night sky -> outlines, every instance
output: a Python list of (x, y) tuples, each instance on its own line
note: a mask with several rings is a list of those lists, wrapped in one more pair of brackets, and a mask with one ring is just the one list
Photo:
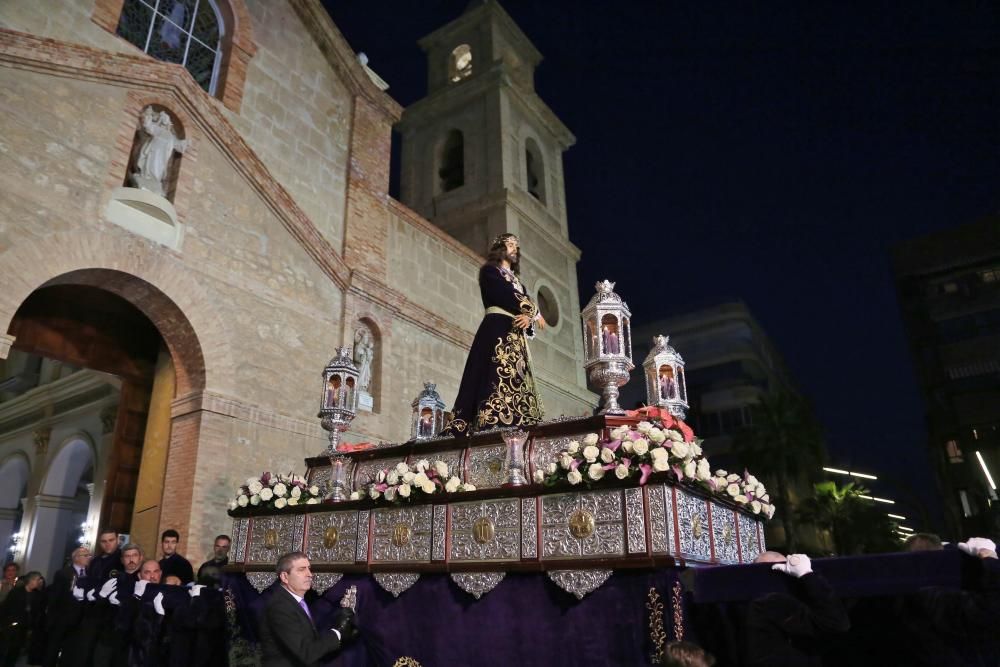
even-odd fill
[[(502, 5), (545, 57), (535, 74), (538, 93), (578, 138), (564, 157), (570, 238), (583, 251), (578, 270), (582, 304), (589, 301), (596, 279), (614, 279), (637, 324), (732, 299), (744, 300), (783, 354), (797, 383), (814, 404), (825, 427), (833, 465), (909, 479), (921, 496), (933, 502), (931, 473), (926, 461), (922, 403), (901, 324), (890, 268), (890, 248), (898, 242), (1000, 212), (1000, 4), (994, 2), (798, 3), (630, 2), (575, 2), (507, 0)], [(370, 66), (391, 85), (388, 92), (405, 107), (426, 93), (426, 61), (415, 41), (462, 14), (468, 0), (327, 2), (332, 18), (353, 48), (368, 53)], [(890, 482), (871, 483), (875, 495), (897, 495)]]

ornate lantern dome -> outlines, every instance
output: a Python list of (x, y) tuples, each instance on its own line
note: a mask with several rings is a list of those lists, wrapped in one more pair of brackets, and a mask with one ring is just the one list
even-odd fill
[(444, 427), (445, 404), (436, 390), (436, 383), (424, 382), (424, 388), (412, 402), (411, 440), (421, 441), (435, 437)]
[(683, 419), (689, 406), (687, 398), (683, 357), (669, 344), (669, 336), (658, 335), (653, 337), (653, 346), (643, 363), (646, 382), (648, 404), (665, 408), (674, 416)]
[(589, 372), (591, 383), (602, 389), (604, 400), (603, 414), (620, 414), (625, 413), (617, 403), (618, 388), (626, 383), (633, 368), (630, 325), (631, 313), (626, 303), (614, 291), (615, 283), (605, 280), (595, 284), (597, 292), (581, 313), (583, 328), (585, 355), (585, 367)]
[(321, 419), (321, 426), (330, 433), (330, 444), (325, 454), (331, 455), (335, 452), (342, 432), (347, 429), (357, 413), (358, 399), (358, 385), (359, 371), (353, 362), (350, 347), (339, 347), (336, 354), (325, 367), (322, 374), (323, 382), (321, 405), (318, 415)]

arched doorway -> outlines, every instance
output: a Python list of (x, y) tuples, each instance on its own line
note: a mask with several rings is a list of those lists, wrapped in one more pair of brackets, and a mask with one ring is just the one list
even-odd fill
[[(40, 400), (43, 395), (58, 397), (43, 410), (44, 418), (36, 430), (35, 471), (29, 483), (27, 509), (22, 536), (26, 546), (25, 561), (49, 574), (82, 537), (90, 545), (99, 527), (129, 534), (151, 554), (155, 554), (163, 507), (165, 475), (172, 430), (171, 405), (175, 397), (203, 390), (205, 371), (200, 345), (186, 316), (174, 302), (154, 286), (130, 274), (107, 269), (84, 269), (57, 276), (29, 294), (17, 309), (7, 332), (14, 338), (11, 354), (41, 360), (25, 367), (60, 365), (73, 371), (29, 377), (12, 401)], [(86, 393), (102, 383), (113, 388), (112, 397), (103, 394), (100, 411), (87, 410), (95, 405)], [(183, 429), (188, 448), (197, 449), (198, 430)], [(0, 396), (0, 458), (3, 453), (4, 396)], [(66, 432), (75, 429), (92, 437), (66, 441)], [(184, 530), (186, 517), (171, 524)], [(73, 394), (73, 385), (81, 387), (82, 395)], [(89, 505), (82, 493), (92, 493)]]

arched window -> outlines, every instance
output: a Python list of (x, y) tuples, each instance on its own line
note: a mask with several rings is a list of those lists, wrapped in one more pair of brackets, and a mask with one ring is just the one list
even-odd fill
[(541, 202), (545, 204), (545, 185), (544, 164), (541, 153), (537, 144), (534, 139), (530, 138), (525, 142), (526, 188), (531, 195)]
[(546, 286), (541, 286), (538, 290), (537, 302), (540, 313), (548, 325), (552, 327), (558, 326), (559, 320), (559, 311), (558, 302), (554, 294), (550, 288)]
[(449, 66), (449, 80), (454, 83), (471, 76), (472, 72), (473, 59), (471, 49), (468, 44), (462, 44), (455, 48), (450, 55)]
[(440, 191), (447, 192), (464, 185), (464, 138), (461, 131), (454, 129), (449, 132), (441, 150), (440, 159), (440, 167), (438, 171)]
[(224, 32), (224, 23), (215, 0), (124, 0), (116, 33), (156, 59), (183, 65), (199, 85), (210, 94), (215, 94), (219, 78)]

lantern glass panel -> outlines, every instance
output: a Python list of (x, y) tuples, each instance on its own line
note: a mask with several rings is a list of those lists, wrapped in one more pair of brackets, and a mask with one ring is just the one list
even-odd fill
[(659, 367), (659, 381), (658, 379), (659, 394), (661, 399), (673, 399), (677, 397), (677, 382), (675, 378), (674, 370), (671, 366), (664, 364)]
[(622, 352), (631, 359), (630, 323), (628, 318), (623, 318), (623, 324), (622, 331), (620, 335), (620, 339), (622, 342)]
[(598, 353), (597, 335), (594, 322), (592, 320), (587, 322), (587, 334), (586, 338), (587, 342), (587, 358), (594, 358)]
[(601, 345), (603, 354), (619, 354), (621, 351), (621, 343), (619, 335), (619, 329), (618, 320), (613, 314), (606, 314), (602, 317), (601, 324)]
[(420, 417), (418, 427), (418, 435), (422, 437), (429, 437), (434, 435), (434, 411), (429, 407), (424, 407), (420, 412)]
[(687, 397), (685, 379), (684, 370), (685, 369), (681, 368), (679, 369), (678, 380), (681, 397), (683, 401), (687, 402)]
[(327, 382), (327, 388), (325, 400), (325, 406), (329, 408), (336, 407), (338, 404), (340, 397), (341, 379), (339, 375), (331, 375)]

